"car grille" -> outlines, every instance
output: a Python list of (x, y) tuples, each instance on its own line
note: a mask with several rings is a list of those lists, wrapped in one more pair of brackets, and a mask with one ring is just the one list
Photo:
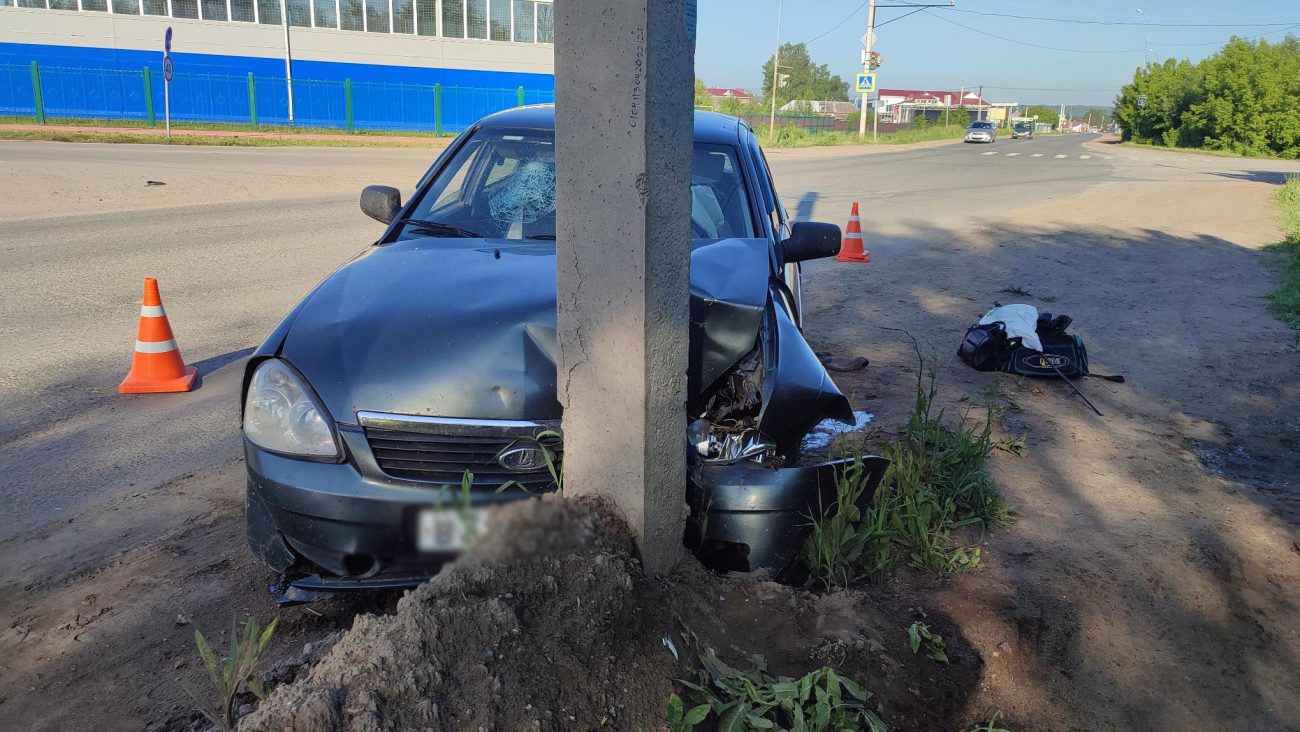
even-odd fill
[(497, 458), (504, 450), (541, 442), (552, 452), (558, 473), (562, 452), (561, 440), (553, 435), (537, 438), (540, 433), (556, 430), (554, 423), (509, 421), (445, 419), (361, 412), (358, 416), (371, 449), (381, 470), (386, 474), (395, 478), (446, 485), (460, 486), (466, 470), (473, 474), (473, 490), (492, 491), (512, 480), (532, 491), (545, 491), (554, 488), (552, 476), (544, 466), (536, 471), (520, 472), (507, 469), (498, 464)]

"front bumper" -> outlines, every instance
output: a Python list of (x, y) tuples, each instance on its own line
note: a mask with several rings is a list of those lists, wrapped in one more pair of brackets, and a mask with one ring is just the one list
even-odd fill
[(965, 138), (965, 142), (993, 142), (994, 138), (986, 134), (968, 134)]
[[(691, 507), (691, 518), (686, 529), (686, 543), (707, 566), (714, 570), (745, 572), (768, 569), (781, 573), (796, 562), (815, 520), (826, 516), (837, 504), (837, 476), (853, 461), (839, 460), (813, 466), (771, 469), (741, 465), (704, 465), (699, 468), (696, 479), (688, 483), (688, 502)], [(862, 458), (864, 466), (864, 487), (857, 504), (864, 509), (872, 500), (889, 462), (883, 457), (866, 456)]]
[[(305, 601), (336, 591), (415, 586), (436, 572), (455, 555), (421, 553), (416, 544), (416, 518), (420, 509), (461, 505), (465, 499), (458, 489), (385, 477), (366, 463), (373, 461), (363, 432), (340, 429), (350, 460), (336, 464), (299, 460), (269, 453), (245, 441), (248, 480), (246, 506), (249, 545), (254, 553), (283, 576), (275, 592), (282, 602)], [(836, 504), (836, 478), (845, 460), (813, 466), (773, 469), (747, 465), (697, 465), (686, 496), (692, 512), (683, 541), (710, 568), (722, 571), (785, 570), (797, 560), (814, 520)], [(529, 497), (524, 493), (474, 490), (468, 493), (468, 503), (476, 509)], [(866, 483), (858, 505), (870, 503), (888, 462), (880, 457), (866, 457)]]
[(316, 590), (338, 590), (417, 585), (451, 559), (454, 555), (423, 553), (417, 546), (416, 518), (421, 509), (458, 507), (484, 508), (529, 496), (521, 491), (472, 490), (465, 498), (457, 487), (387, 477), (377, 466), (362, 432), (340, 427), (348, 458), (344, 463), (324, 463), (289, 458), (263, 450), (245, 440), (247, 475), (246, 514), (249, 545), (254, 554), (275, 570), (286, 574), (288, 585), (309, 585)]

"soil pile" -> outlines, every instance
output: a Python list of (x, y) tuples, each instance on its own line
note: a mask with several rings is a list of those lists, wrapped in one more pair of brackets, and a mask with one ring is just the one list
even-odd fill
[[(323, 659), (297, 681), (281, 688), (241, 721), (241, 730), (488, 730), (661, 729), (673, 679), (690, 678), (705, 648), (739, 669), (764, 667), (774, 675), (798, 676), (827, 664), (839, 668), (876, 694), (871, 703), (893, 730), (946, 727), (958, 717), (982, 662), (957, 639), (948, 636), (952, 668), (910, 654), (906, 647), (907, 610), (858, 592), (819, 596), (766, 581), (717, 577), (688, 560), (666, 581), (643, 576), (630, 532), (609, 507), (596, 500), (547, 499), (504, 507), (491, 520), (488, 539), (400, 601), (394, 616), (363, 615)], [(942, 632), (951, 628), (931, 618), (931, 626)]]
[(394, 616), (358, 616), (351, 630), (302, 681), (280, 689), (241, 723), (241, 729), (292, 730), (481, 729), (570, 729), (605, 724), (628, 730), (658, 727), (677, 665), (660, 640), (670, 629), (665, 612), (653, 612), (661, 592), (640, 573), (629, 532), (600, 502), (546, 500), (522, 502), (496, 513), (488, 533), (506, 540), (488, 540), (402, 600)]

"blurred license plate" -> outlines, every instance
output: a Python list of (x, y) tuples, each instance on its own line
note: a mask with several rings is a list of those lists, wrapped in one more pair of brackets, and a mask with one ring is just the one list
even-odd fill
[(440, 508), (421, 509), (417, 517), (417, 546), (420, 551), (437, 553), (462, 551), (477, 537), (482, 535), (486, 525), (487, 510), (483, 509), (473, 509), (463, 510)]

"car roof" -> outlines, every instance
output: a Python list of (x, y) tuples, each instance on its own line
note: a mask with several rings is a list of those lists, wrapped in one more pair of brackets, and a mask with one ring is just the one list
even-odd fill
[[(500, 128), (521, 129), (554, 130), (555, 122), (555, 108), (553, 104), (546, 104), (512, 108), (486, 116), (477, 123), (478, 127), (484, 129)], [(698, 142), (736, 144), (740, 139), (740, 128), (744, 125), (737, 117), (702, 110), (694, 110), (694, 140)]]

